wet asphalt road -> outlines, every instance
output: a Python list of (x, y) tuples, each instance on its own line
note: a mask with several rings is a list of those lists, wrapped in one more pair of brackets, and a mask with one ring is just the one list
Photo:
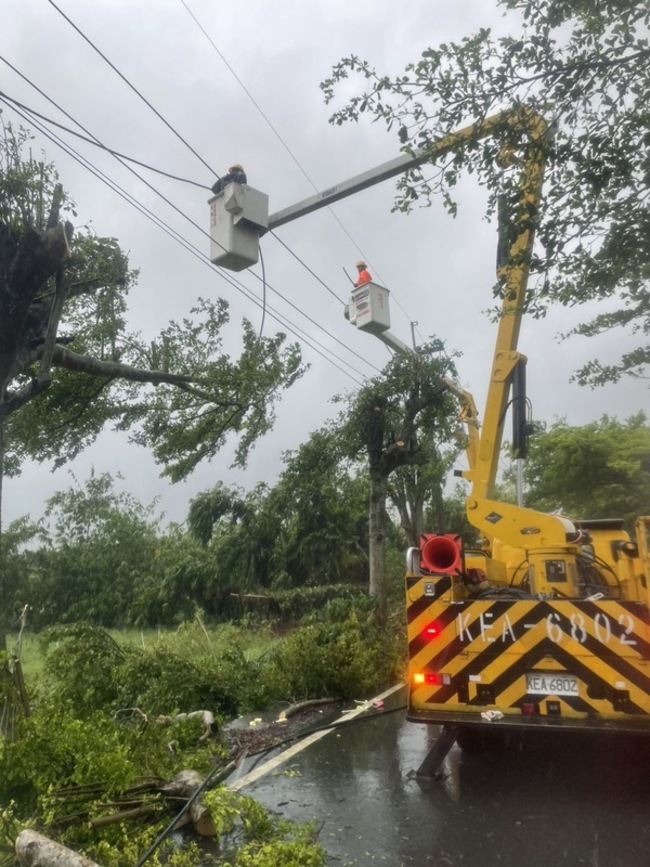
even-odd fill
[[(631, 738), (542, 733), (528, 736), (523, 741), (471, 757), (454, 747), (446, 760), (440, 780), (423, 782), (412, 777), (426, 754), (428, 740), (438, 729), (406, 722), (404, 709), (335, 730), (243, 790), (289, 820), (321, 822), (320, 840), (328, 851), (331, 866), (374, 865), (438, 867), (582, 867), (650, 867), (650, 742)], [(404, 703), (406, 694), (402, 690), (385, 702), (387, 711)]]

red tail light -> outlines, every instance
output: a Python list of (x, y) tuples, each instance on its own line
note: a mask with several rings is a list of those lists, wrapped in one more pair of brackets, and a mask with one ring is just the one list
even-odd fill
[(437, 639), (440, 635), (442, 631), (442, 628), (440, 624), (436, 622), (432, 622), (424, 629), (422, 635), (427, 641), (431, 641)]
[(412, 674), (412, 679), (415, 686), (420, 686), (425, 685), (429, 686), (433, 685), (438, 686), (447, 685), (451, 683), (451, 675), (438, 672), (427, 672), (419, 671)]

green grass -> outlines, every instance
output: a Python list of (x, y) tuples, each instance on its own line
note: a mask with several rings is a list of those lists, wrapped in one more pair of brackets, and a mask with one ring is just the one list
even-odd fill
[[(195, 620), (182, 625), (176, 629), (141, 630), (135, 629), (108, 629), (109, 633), (120, 646), (135, 646), (145, 649), (152, 650), (159, 646), (163, 646), (189, 659), (196, 659), (208, 655), (218, 656), (226, 647), (238, 644), (249, 659), (255, 659), (266, 651), (277, 639), (271, 631), (260, 628), (251, 629), (241, 628), (232, 624), (221, 624), (210, 628)], [(43, 658), (40, 648), (39, 636), (26, 631), (22, 637), (21, 660), (25, 678), (28, 682), (39, 675), (43, 668)], [(17, 636), (10, 636), (7, 647), (14, 650)]]

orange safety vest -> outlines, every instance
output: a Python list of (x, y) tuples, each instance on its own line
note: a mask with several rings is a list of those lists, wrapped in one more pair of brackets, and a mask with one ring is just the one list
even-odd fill
[(372, 282), (372, 277), (370, 273), (367, 269), (363, 269), (359, 274), (358, 281), (354, 284), (357, 288), (368, 282)]

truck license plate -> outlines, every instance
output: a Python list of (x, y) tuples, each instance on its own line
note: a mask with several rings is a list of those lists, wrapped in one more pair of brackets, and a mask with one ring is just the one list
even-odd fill
[(527, 693), (535, 695), (575, 696), (579, 695), (577, 678), (573, 675), (560, 672), (535, 672), (526, 674)]

